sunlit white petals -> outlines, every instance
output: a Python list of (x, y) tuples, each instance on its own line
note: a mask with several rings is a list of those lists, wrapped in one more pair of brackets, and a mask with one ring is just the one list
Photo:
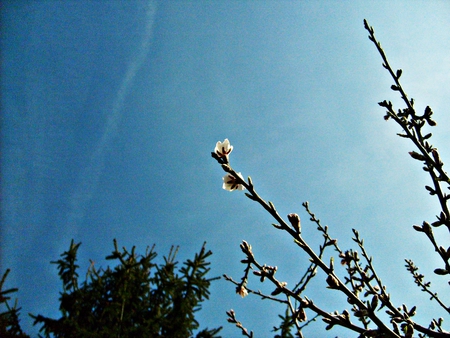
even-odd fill
[(246, 288), (244, 287), (246, 286), (241, 285), (236, 288), (236, 293), (240, 295), (243, 298), (247, 296), (248, 294), (248, 292)]
[(233, 147), (227, 138), (222, 142), (218, 141), (214, 150), (218, 157), (222, 158), (223, 157), (228, 158), (228, 155), (232, 152), (233, 148)]
[[(239, 184), (238, 179), (232, 175), (228, 173), (223, 177), (224, 184), (223, 182), (223, 189), (227, 190), (228, 191), (241, 190), (245, 190), (245, 187), (241, 184)], [(242, 173), (237, 173), (237, 174), (241, 180), (244, 180), (241, 174)]]

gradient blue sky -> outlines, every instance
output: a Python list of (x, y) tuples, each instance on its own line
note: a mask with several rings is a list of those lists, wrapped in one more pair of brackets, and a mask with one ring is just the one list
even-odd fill
[[(351, 228), (358, 228), (396, 304), (418, 305), (418, 316), (428, 324), (432, 313), (443, 316), (416, 287), (404, 267), (403, 258), (412, 258), (442, 294), (447, 281), (433, 277), (432, 270), (440, 265), (430, 246), (410, 225), (433, 219), (439, 208), (422, 187), (428, 182), (420, 164), (406, 153), (413, 149), (407, 141), (394, 135), (401, 130), (391, 121), (386, 123), (377, 102), (387, 99), (402, 107), (396, 94), (389, 89), (391, 81), (363, 27), (364, 17), (372, 24), (394, 68), (403, 68), (403, 85), (420, 110), (430, 104), (439, 126), (434, 129), (434, 142), (447, 162), (450, 158), (450, 85), (450, 4), (445, 1), (276, 1), (3, 1), (2, 6), (2, 161), (1, 271), (12, 268), (6, 285), (17, 288), (23, 326), (28, 333), (37, 333), (27, 313), (58, 316), (59, 281), (55, 265), (49, 264), (69, 247), (70, 240), (81, 241), (79, 260), (81, 277), (93, 258), (98, 268), (106, 264), (103, 258), (112, 251), (114, 238), (129, 249), (134, 244), (141, 253), (154, 242), (161, 259), (173, 245), (180, 245), (179, 261), (192, 257), (205, 240), (213, 252), (211, 277), (226, 273), (239, 280), (243, 269), (239, 244), (244, 238), (252, 245), (259, 262), (279, 266), (278, 277), (292, 285), (308, 262), (287, 236), (274, 230), (270, 217), (241, 193), (221, 190), (223, 172), (210, 156), (216, 142), (228, 137), (234, 147), (230, 162), (236, 170), (251, 176), (261, 196), (274, 202), (283, 216), (294, 211), (302, 216), (305, 238), (317, 247), (321, 239), (300, 205), (305, 200), (339, 242), (341, 249), (353, 248)], [(226, 319), (225, 311), (233, 308), (244, 325), (260, 336), (270, 336), (279, 307), (251, 296), (243, 299), (234, 294), (234, 286), (222, 280), (213, 283), (211, 297), (198, 317), (203, 327), (225, 326), (221, 334), (226, 337), (241, 335)], [(325, 275), (319, 274), (316, 286), (304, 294), (329, 311), (345, 309), (344, 297), (324, 288)], [(272, 291), (254, 279), (248, 287)], [(319, 321), (312, 330), (321, 330), (325, 326)]]

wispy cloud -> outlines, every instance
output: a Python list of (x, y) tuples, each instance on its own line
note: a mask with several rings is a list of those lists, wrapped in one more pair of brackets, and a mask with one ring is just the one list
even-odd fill
[(108, 116), (102, 136), (95, 147), (87, 166), (81, 171), (79, 181), (73, 194), (70, 200), (70, 208), (64, 230), (64, 235), (76, 236), (80, 223), (84, 220), (86, 209), (97, 189), (99, 178), (104, 168), (105, 154), (109, 145), (114, 137), (123, 114), (122, 109), (124, 101), (128, 93), (130, 86), (133, 82), (136, 75), (146, 58), (149, 52), (153, 36), (153, 29), (157, 7), (156, 2), (152, 0), (147, 3), (146, 17), (147, 17), (145, 30), (143, 40), (128, 68), (117, 94), (111, 111)]

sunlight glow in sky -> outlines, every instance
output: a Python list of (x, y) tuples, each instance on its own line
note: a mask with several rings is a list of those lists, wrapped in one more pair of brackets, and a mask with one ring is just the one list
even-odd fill
[[(112, 251), (114, 237), (121, 245), (141, 252), (155, 243), (160, 259), (168, 253), (171, 245), (180, 245), (179, 262), (193, 256), (205, 240), (213, 252), (211, 278), (225, 273), (239, 280), (243, 270), (240, 241), (249, 241), (260, 263), (278, 266), (277, 276), (294, 286), (307, 263), (289, 238), (272, 227), (270, 217), (240, 191), (229, 192), (222, 189), (224, 172), (210, 156), (217, 141), (228, 138), (234, 147), (230, 160), (234, 170), (251, 177), (260, 196), (273, 202), (283, 216), (294, 212), (300, 214), (306, 240), (316, 247), (322, 241), (300, 204), (306, 200), (343, 249), (354, 248), (351, 229), (358, 229), (396, 304), (418, 305), (418, 317), (428, 323), (435, 308), (417, 288), (404, 268), (404, 258), (412, 258), (439, 292), (442, 282), (431, 274), (439, 263), (430, 246), (411, 226), (433, 219), (439, 208), (422, 186), (429, 183), (419, 163), (408, 156), (413, 146), (395, 135), (400, 129), (391, 121), (383, 121), (384, 111), (376, 103), (385, 99), (402, 108), (398, 95), (390, 90), (391, 81), (363, 27), (364, 17), (372, 25), (394, 68), (403, 68), (402, 83), (420, 111), (430, 104), (438, 125), (433, 131), (433, 144), (438, 147), (445, 164), (450, 161), (450, 85), (450, 20), (450, 4), (445, 1), (355, 1), (343, 2), (315, 1), (81, 1), (5, 1), (2, 5), (2, 77), (2, 208), (0, 272), (12, 269), (6, 286), (19, 288), (18, 296), (23, 327), (28, 334), (37, 334), (27, 313), (58, 317), (59, 278), (53, 262), (69, 245), (72, 238), (81, 243), (79, 260), (81, 277), (92, 259), (98, 268), (107, 264), (103, 258)], [(244, 299), (235, 294), (234, 286), (221, 279), (213, 284), (211, 297), (199, 314), (200, 327), (223, 327), (223, 337), (241, 335), (226, 319), (225, 311), (233, 308), (244, 325), (258, 336), (269, 336), (281, 310), (277, 305), (249, 296)], [(305, 294), (329, 311), (343, 310), (346, 304), (340, 296), (324, 288), (326, 278), (319, 274), (318, 285)], [(274, 291), (256, 279), (249, 282), (249, 288)], [(323, 322), (316, 322), (314, 328), (323, 329)]]

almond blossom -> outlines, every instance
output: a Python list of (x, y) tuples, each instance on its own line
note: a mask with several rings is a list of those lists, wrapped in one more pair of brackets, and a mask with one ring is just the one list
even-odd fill
[(232, 152), (233, 148), (228, 139), (227, 138), (222, 142), (218, 141), (214, 150), (214, 152), (219, 156), (217, 157), (224, 158), (222, 157), (228, 158), (228, 155)]
[(238, 285), (236, 289), (236, 293), (240, 295), (243, 298), (247, 296), (248, 294), (248, 292), (244, 285)]
[[(238, 183), (238, 179), (229, 173), (227, 173), (223, 178), (224, 183), (223, 184), (223, 189), (228, 190), (226, 191), (241, 190), (245, 190), (245, 188), (242, 184)], [(241, 174), (242, 173), (237, 173), (237, 174), (241, 180), (244, 180)]]

